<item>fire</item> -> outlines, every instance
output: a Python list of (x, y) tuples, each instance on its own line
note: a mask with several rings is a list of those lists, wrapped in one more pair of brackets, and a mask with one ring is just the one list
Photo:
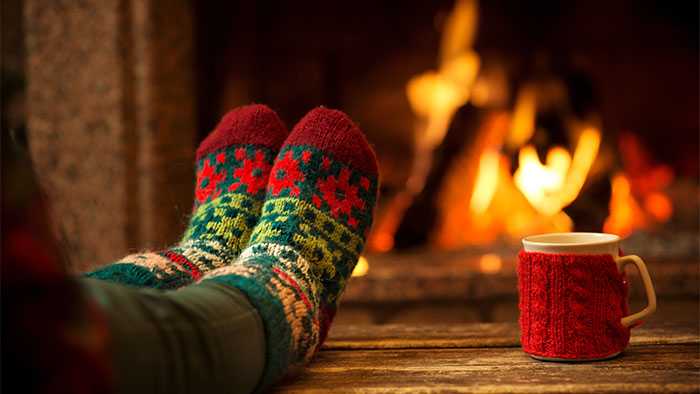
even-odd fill
[(644, 209), (650, 214), (659, 222), (666, 222), (671, 218), (673, 211), (673, 206), (668, 196), (660, 192), (654, 192), (647, 196), (644, 201)]
[(410, 104), (415, 114), (425, 122), (418, 130), (417, 135), (417, 147), (424, 148), (423, 155), (432, 155), (431, 150), (443, 140), (452, 118), (457, 109), (468, 101), (480, 67), (480, 57), (471, 49), (476, 31), (478, 9), (476, 0), (458, 0), (447, 19), (442, 37), (440, 56), (440, 62), (438, 70), (429, 70), (412, 78), (407, 84), (406, 93)]
[(405, 187), (389, 203), (384, 214), (378, 217), (376, 229), (370, 236), (368, 244), (371, 249), (385, 251), (391, 249), (394, 243), (394, 234), (406, 209), (410, 206), (415, 196), (422, 191), (431, 166), (434, 149), (443, 141), (452, 119), (457, 109), (467, 103), (480, 67), (480, 57), (472, 48), (477, 26), (478, 4), (477, 0), (457, 0), (453, 9), (446, 21), (442, 36), (438, 69), (426, 71), (411, 78), (406, 85), (406, 94), (410, 105), (416, 116), (414, 159)]
[(647, 227), (647, 222), (643, 210), (634, 198), (632, 194), (630, 183), (626, 176), (622, 174), (616, 174), (611, 181), (612, 189), (611, 197), (609, 205), (610, 213), (604, 224), (604, 231), (610, 233), (617, 234), (623, 236), (630, 235), (634, 229)]
[(438, 70), (429, 70), (412, 78), (407, 84), (406, 93), (410, 104), (415, 114), (425, 122), (417, 131), (417, 146), (425, 148), (423, 154), (432, 155), (431, 150), (443, 140), (452, 117), (457, 109), (469, 100), (471, 90), (477, 76), (480, 65), (480, 57), (471, 48), (475, 34), (477, 17), (477, 2), (473, 0), (458, 0), (446, 22), (442, 37), (440, 56), (440, 62)]
[(572, 158), (569, 152), (561, 147), (554, 147), (548, 151), (545, 164), (541, 163), (533, 146), (528, 145), (520, 150), (519, 159), (519, 167), (514, 176), (515, 183), (528, 200), (540, 213), (550, 216), (555, 214), (574, 201), (582, 188), (598, 152), (601, 138), (600, 133), (597, 129), (591, 127), (583, 130), (581, 134)]
[(457, 0), (453, 9), (446, 21), (443, 33), (440, 51), (440, 60), (443, 64), (448, 62), (462, 54), (466, 48), (472, 47), (478, 24), (478, 4), (476, 0)]
[[(469, 208), (470, 216), (463, 220), (467, 233), (462, 238), (463, 242), (475, 241), (480, 243), (487, 239), (494, 240), (498, 234), (507, 234), (514, 238), (533, 232), (568, 231), (573, 230), (573, 220), (562, 210), (577, 198), (583, 187), (598, 154), (602, 134), (596, 127), (590, 126), (580, 128), (573, 154), (564, 147), (556, 146), (549, 149), (542, 164), (534, 146), (525, 144), (534, 136), (537, 99), (535, 86), (527, 82), (519, 90), (515, 105), (506, 124), (499, 125), (506, 128), (505, 132), (493, 132), (483, 137), (489, 142), (481, 147), (475, 176), (470, 176), (468, 171), (464, 172), (466, 181), (472, 183)], [(502, 145), (511, 149), (518, 149), (518, 167), (513, 175), (508, 172), (509, 165), (507, 157), (500, 153)], [(443, 231), (441, 237), (442, 244), (450, 245), (458, 242)], [(448, 227), (455, 229), (458, 218), (448, 218), (444, 221), (452, 223)]]
[(649, 228), (655, 224), (667, 222), (673, 214), (673, 204), (664, 190), (672, 183), (674, 175), (669, 166), (653, 164), (649, 154), (635, 135), (625, 132), (620, 135), (619, 144), (622, 160), (625, 166), (625, 173), (618, 173), (611, 179), (612, 193), (609, 208), (610, 213), (604, 224), (604, 231), (624, 236), (631, 234), (635, 230)]
[[(572, 153), (564, 147), (556, 146), (548, 150), (543, 164), (540, 160), (533, 145), (525, 145), (519, 149), (517, 170), (511, 175), (508, 155), (501, 153), (501, 147), (512, 141), (523, 143), (530, 138), (535, 124), (527, 125), (525, 121), (534, 122), (535, 117), (529, 111), (535, 111), (525, 90), (511, 115), (495, 115), (486, 119), (471, 150), (454, 164), (445, 186), (441, 191), (440, 206), (443, 213), (433, 241), (439, 246), (448, 248), (468, 244), (481, 244), (495, 241), (502, 234), (514, 240), (531, 233), (571, 231), (574, 227), (573, 220), (562, 210), (578, 197), (598, 155), (601, 139), (601, 131), (594, 126), (582, 127)], [(464, 206), (459, 199), (465, 199), (466, 190), (468, 206)]]
[[(609, 168), (611, 154), (602, 155), (597, 164), (601, 143), (600, 122), (594, 114), (582, 120), (572, 114), (564, 115), (568, 133), (573, 137), (571, 146), (554, 146), (549, 148), (541, 161), (536, 148), (529, 144), (535, 134), (538, 106), (546, 112), (554, 100), (565, 99), (565, 94), (552, 96), (539, 79), (520, 85), (513, 109), (505, 110), (510, 92), (504, 70), (482, 72), (480, 56), (473, 50), (478, 14), (478, 0), (456, 0), (454, 7), (447, 19), (443, 31), (437, 67), (414, 76), (406, 83), (406, 96), (416, 117), (414, 158), (406, 185), (384, 208), (368, 241), (371, 250), (388, 251), (394, 246), (394, 235), (407, 209), (412, 205), (414, 197), (422, 191), (432, 164), (434, 150), (442, 143), (456, 111), (470, 101), (483, 112), (483, 121), (473, 132), (473, 141), (451, 162), (451, 166), (443, 181), (435, 204), (438, 210), (435, 229), (430, 235), (430, 243), (441, 248), (450, 248), (494, 242), (503, 237), (514, 241), (526, 234), (573, 231), (575, 223), (563, 210), (578, 198), (589, 178)], [(620, 143), (620, 151), (625, 172), (617, 174), (612, 180), (612, 195), (609, 202), (610, 216), (605, 222), (604, 231), (626, 235), (637, 229), (669, 220), (673, 212), (673, 205), (663, 190), (671, 182), (673, 175), (667, 166), (651, 166), (646, 152), (633, 135), (623, 134)], [(482, 272), (497, 272), (500, 268), (500, 262), (495, 255), (483, 255), (480, 261)], [(363, 275), (362, 258), (354, 275)], [(511, 164), (513, 152), (517, 152), (517, 166)]]
[(564, 148), (556, 147), (549, 151), (544, 165), (540, 163), (536, 150), (533, 146), (528, 145), (520, 150), (519, 157), (519, 167), (514, 176), (515, 183), (532, 205), (540, 212), (547, 215), (552, 215), (561, 209), (561, 192), (566, 180), (566, 175), (571, 162), (570, 154)]
[(597, 156), (599, 150), (601, 139), (601, 133), (597, 128), (590, 127), (583, 130), (579, 139), (565, 185), (563, 192), (563, 196), (564, 206), (568, 205), (576, 199), (584, 185), (593, 164)]
[(510, 132), (507, 141), (508, 147), (519, 147), (529, 140), (534, 132), (535, 126), (536, 102), (536, 98), (534, 88), (529, 85), (525, 85), (518, 93), (513, 113), (513, 117), (511, 123)]
[(474, 191), (470, 203), (470, 209), (476, 214), (480, 214), (486, 211), (490, 204), (497, 187), (498, 181), (500, 154), (495, 150), (491, 149), (484, 152), (481, 157), (479, 163), (478, 174), (475, 181)]

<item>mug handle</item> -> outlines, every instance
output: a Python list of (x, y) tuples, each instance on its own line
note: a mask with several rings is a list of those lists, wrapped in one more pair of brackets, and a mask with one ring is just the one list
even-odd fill
[(655, 291), (649, 274), (645, 264), (641, 258), (635, 255), (628, 255), (620, 257), (615, 260), (619, 271), (623, 273), (626, 266), (632, 264), (636, 266), (640, 274), (646, 292), (648, 304), (642, 311), (626, 316), (621, 319), (621, 325), (625, 327), (629, 327), (637, 323), (646, 317), (654, 313), (657, 305)]

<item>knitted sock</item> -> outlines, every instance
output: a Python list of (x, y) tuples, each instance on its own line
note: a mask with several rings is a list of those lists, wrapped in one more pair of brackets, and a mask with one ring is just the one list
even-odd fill
[(319, 107), (306, 115), (296, 126), (284, 144), (274, 164), (261, 217), (253, 232), (250, 242), (235, 264), (212, 271), (203, 278), (233, 286), (244, 292), (259, 312), (265, 324), (267, 343), (266, 369), (259, 387), (263, 388), (276, 381), (283, 375), (310, 360), (325, 338), (338, 304), (339, 298), (364, 246), (365, 238), (370, 226), (378, 188), (377, 165), (375, 156), (362, 133), (344, 113)]
[(224, 116), (216, 128), (199, 146), (196, 156), (196, 184), (192, 217), (182, 240), (178, 245), (159, 252), (140, 253), (127, 256), (119, 261), (86, 275), (90, 277), (137, 286), (166, 289), (178, 288), (199, 279), (208, 271), (233, 262), (249, 239), (253, 227), (258, 221), (272, 162), (288, 132), (274, 111), (263, 105), (249, 105), (231, 111)]

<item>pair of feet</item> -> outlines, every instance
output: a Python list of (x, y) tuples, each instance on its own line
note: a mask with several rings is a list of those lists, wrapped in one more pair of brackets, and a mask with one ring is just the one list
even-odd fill
[(274, 380), (289, 367), (308, 361), (323, 340), (336, 310), (338, 300), (363, 248), (377, 196), (378, 182), (376, 159), (363, 134), (347, 116), (339, 111), (322, 108), (313, 109), (289, 133), (275, 113), (264, 105), (250, 105), (230, 111), (198, 148), (196, 158), (196, 182), (193, 214), (182, 242), (163, 251), (135, 254), (90, 273), (89, 277), (136, 286), (163, 289), (175, 289), (202, 281), (213, 281), (241, 289), (260, 314), (265, 325), (268, 344), (268, 366), (264, 380)]

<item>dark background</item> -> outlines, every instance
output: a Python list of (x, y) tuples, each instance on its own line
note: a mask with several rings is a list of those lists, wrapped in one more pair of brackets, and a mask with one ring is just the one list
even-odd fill
[[(443, 20), (453, 5), (453, 1), (358, 1), (341, 3), (267, 1), (263, 2), (195, 2), (200, 139), (204, 137), (229, 107), (251, 101), (268, 103), (291, 125), (313, 106), (322, 105), (342, 108), (361, 124), (389, 169), (409, 151), (413, 117), (404, 94), (405, 82), (415, 74), (435, 68)], [(479, 23), (475, 48), (485, 62), (495, 59), (507, 65), (513, 86), (533, 73), (536, 64), (544, 58), (553, 72), (574, 67), (592, 80), (593, 99), (603, 121), (604, 133), (609, 137), (622, 130), (636, 132), (651, 150), (655, 159), (672, 165), (677, 174), (698, 178), (698, 3), (690, 1), (535, 1), (490, 0), (479, 3)]]
[[(195, 24), (196, 65), (199, 136), (202, 140), (228, 108), (253, 101), (269, 104), (291, 125), (313, 106), (320, 105), (342, 108), (359, 122), (379, 151), (380, 159), (405, 157), (409, 146), (413, 117), (404, 94), (405, 82), (412, 76), (435, 67), (443, 21), (453, 5), (453, 1), (357, 1), (340, 3), (316, 1), (192, 2)], [(513, 86), (531, 73), (535, 60), (545, 58), (553, 65), (575, 65), (590, 77), (607, 135), (627, 129), (640, 135), (658, 160), (672, 165), (678, 174), (698, 178), (698, 2), (637, 0), (599, 1), (543, 1), (489, 0), (479, 4), (479, 24), (475, 48), (485, 62), (495, 59), (508, 65)], [(22, 0), (8, 0), (2, 2), (2, 111), (3, 131), (23, 128), (24, 46)]]

